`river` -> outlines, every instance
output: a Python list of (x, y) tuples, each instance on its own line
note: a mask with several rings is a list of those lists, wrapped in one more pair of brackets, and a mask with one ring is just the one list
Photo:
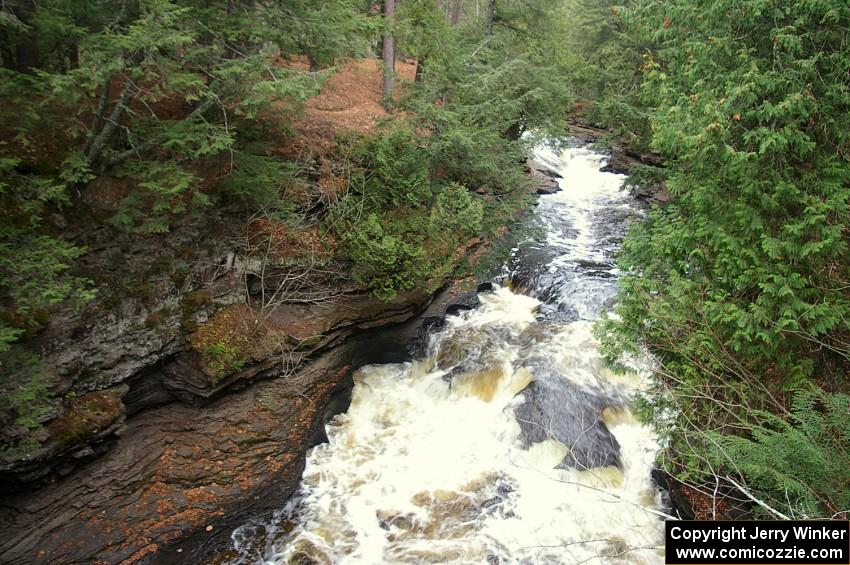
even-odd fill
[(372, 565), (382, 563), (663, 563), (663, 523), (659, 513), (662, 496), (649, 478), (658, 444), (650, 430), (636, 421), (629, 411), (630, 399), (647, 377), (638, 361), (632, 374), (616, 375), (605, 368), (592, 333), (593, 321), (615, 298), (617, 272), (613, 259), (629, 220), (642, 212), (621, 186), (623, 176), (599, 171), (605, 157), (583, 147), (563, 149), (538, 148), (534, 157), (562, 175), (559, 193), (541, 196), (533, 217), (541, 234), (514, 248), (495, 289), (480, 294), (481, 306), (448, 318), (444, 327), (432, 336), (427, 358), (404, 364), (371, 365), (357, 370), (350, 410), (334, 418), (327, 427), (329, 442), (310, 450), (300, 490), (269, 523), (247, 525), (234, 532), (235, 564), (343, 563)]

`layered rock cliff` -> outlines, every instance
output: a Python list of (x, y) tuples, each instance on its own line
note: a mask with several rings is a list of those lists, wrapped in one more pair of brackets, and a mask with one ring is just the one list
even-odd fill
[[(239, 257), (212, 243), (204, 260), (196, 258), (183, 286), (178, 289), (172, 271), (145, 279), (150, 286), (150, 295), (129, 297), (106, 311), (79, 318), (64, 317), (36, 340), (49, 366), (69, 381), (70, 399), (48, 426), (44, 447), (2, 468), (4, 490), (0, 512), (0, 558), (5, 563), (94, 563), (196, 561), (207, 543), (246, 518), (280, 506), (298, 483), (307, 447), (323, 440), (323, 423), (332, 413), (345, 408), (352, 366), (383, 359), (383, 355), (405, 355), (404, 344), (415, 337), (415, 326), (393, 342), (377, 341), (374, 330), (407, 321), (427, 306), (431, 297), (423, 292), (406, 293), (386, 302), (372, 298), (341, 278), (331, 299), (280, 304), (264, 313), (257, 301), (262, 288), (247, 288)], [(252, 348), (267, 341), (267, 348), (242, 352), (229, 366), (216, 366), (200, 336), (238, 345), (243, 336)], [(443, 315), (445, 303), (432, 304), (430, 314)], [(275, 280), (273, 267), (268, 267), (269, 280)]]

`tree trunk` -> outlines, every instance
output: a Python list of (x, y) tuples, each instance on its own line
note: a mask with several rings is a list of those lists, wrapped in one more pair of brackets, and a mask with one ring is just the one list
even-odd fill
[(462, 8), (463, 4), (463, 0), (454, 0), (451, 9), (451, 22), (454, 26), (459, 23)]
[(23, 73), (32, 74), (39, 65), (39, 54), (37, 44), (34, 37), (26, 36), (16, 46), (16, 51), (17, 71)]
[(520, 116), (518, 120), (510, 125), (504, 133), (503, 136), (507, 139), (512, 141), (516, 141), (520, 139), (525, 130), (524, 125), (524, 116)]
[(488, 0), (487, 9), (485, 28), (485, 32), (487, 36), (493, 35), (493, 25), (495, 17), (496, 0)]
[(436, 8), (438, 12), (443, 14), (445, 23), (448, 23), (450, 19), (450, 0), (435, 0)]
[(416, 68), (414, 78), (414, 82), (418, 84), (422, 82), (424, 68), (425, 66), (425, 58), (422, 56), (418, 56), (416, 62)]
[(11, 27), (8, 31), (4, 29), (3, 39), (8, 53), (10, 63), (15, 62), (7, 68), (14, 68), (18, 73), (33, 74), (34, 70), (40, 67), (41, 57), (39, 51), (38, 42), (31, 26), (37, 7), (36, 2), (9, 2), (0, 0), (0, 4), (11, 20)]
[(85, 145), (83, 149), (83, 154), (88, 155), (97, 136), (100, 131), (106, 116), (107, 111), (109, 106), (112, 75), (108, 75), (105, 79), (101, 89), (98, 106), (94, 114), (93, 119)]
[(110, 140), (120, 125), (120, 121), (128, 105), (135, 95), (137, 91), (135, 85), (131, 79), (127, 77), (126, 82), (120, 95), (109, 117), (105, 119), (103, 126), (97, 135), (93, 140), (86, 155), (88, 162), (93, 165), (98, 161), (103, 150)]
[[(389, 30), (384, 33), (382, 48), (382, 56), (384, 67), (383, 94), (382, 104), (388, 112), (392, 110), (393, 102), (392, 98), (393, 94), (395, 67), (394, 66), (395, 59), (394, 44), (394, 37)], [(394, 14), (395, 0), (384, 0), (384, 12), (385, 22), (387, 26), (392, 26), (394, 18)]]
[(68, 71), (75, 69), (79, 67), (79, 47), (76, 43), (70, 46), (68, 56)]
[(0, 44), (0, 60), (2, 60), (2, 67), (13, 71), (17, 71), (17, 67), (15, 59), (14, 50), (12, 47), (6, 44)]
[[(115, 156), (103, 165), (103, 169), (109, 169), (122, 163), (134, 156), (140, 156), (144, 153), (160, 145), (163, 142), (162, 135), (152, 138), (138, 146), (125, 151)], [(190, 122), (197, 118), (202, 117), (205, 112), (212, 107), (216, 100), (214, 96), (210, 95), (193, 110), (183, 121)]]

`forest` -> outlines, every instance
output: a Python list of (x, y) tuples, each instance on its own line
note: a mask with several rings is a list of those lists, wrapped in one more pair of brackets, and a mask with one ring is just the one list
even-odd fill
[[(126, 317), (152, 333), (165, 331), (200, 359), (203, 391), (216, 391), (285, 346), (288, 360), (315, 345), (312, 337), (282, 339), (274, 313), (280, 305), (312, 305), (359, 293), (386, 305), (417, 292), (430, 295), (450, 280), (475, 275), (467, 254), (482, 242), (498, 240), (534, 201), (524, 165), (531, 146), (567, 137), (575, 124), (604, 131), (595, 147), (658, 155), (658, 162), (632, 165), (626, 185), (631, 192), (666, 190), (673, 196), (631, 226), (617, 261), (623, 274), (616, 306), (595, 327), (610, 366), (648, 352), (657, 362), (650, 386), (637, 401), (637, 412), (663, 439), (657, 465), (683, 486), (701, 517), (847, 518), (850, 505), (850, 3), (838, 0), (386, 0), (2, 0), (0, 4), (0, 467), (4, 477), (47, 476), (32, 469), (99, 435), (115, 422), (116, 388), (132, 371), (99, 376), (99, 366), (59, 359), (53, 344), (70, 349), (88, 323)], [(380, 72), (380, 105), (358, 123), (317, 122), (307, 104), (355, 64)], [(227, 254), (238, 268), (234, 297), (215, 304), (197, 273)], [(251, 320), (251, 331), (225, 327), (238, 316)], [(160, 293), (176, 297), (166, 308), (156, 301)], [(166, 349), (151, 367), (175, 353)], [(150, 280), (167, 281), (167, 292)]]

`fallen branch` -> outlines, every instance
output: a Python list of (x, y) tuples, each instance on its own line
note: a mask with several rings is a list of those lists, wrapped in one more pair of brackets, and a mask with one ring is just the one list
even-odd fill
[(779, 519), (786, 520), (791, 520), (788, 516), (776, 510), (763, 501), (757, 498), (753, 495), (744, 487), (728, 476), (724, 477), (728, 481), (749, 499), (763, 508)]

